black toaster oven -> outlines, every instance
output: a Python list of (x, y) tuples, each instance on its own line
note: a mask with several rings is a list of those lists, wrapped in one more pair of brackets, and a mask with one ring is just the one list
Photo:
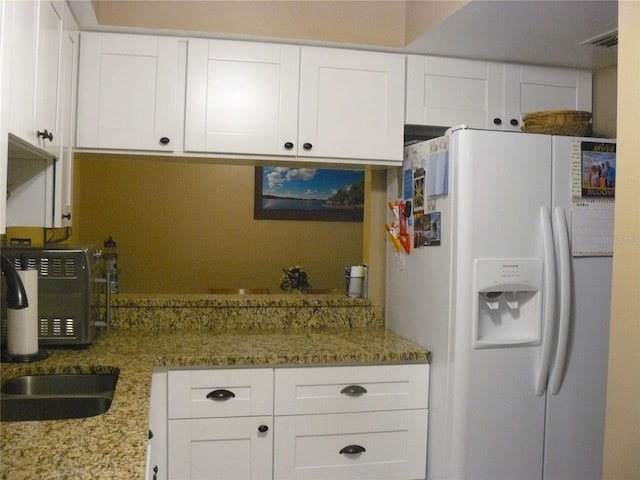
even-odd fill
[[(29, 269), (38, 269), (38, 337), (40, 345), (85, 347), (91, 344), (100, 326), (106, 324), (106, 281), (101, 275), (100, 252), (86, 248), (62, 247), (25, 247), (7, 246), (1, 248), (2, 255), (8, 258), (18, 270), (26, 260)], [(7, 314), (6, 295), (2, 295), (1, 316), (1, 331), (2, 343), (6, 344)], [(6, 292), (6, 285), (2, 284), (2, 291)]]

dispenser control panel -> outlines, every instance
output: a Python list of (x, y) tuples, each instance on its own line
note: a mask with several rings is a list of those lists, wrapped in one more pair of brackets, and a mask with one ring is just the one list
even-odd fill
[(474, 348), (486, 348), (509, 347), (538, 344), (540, 340), (541, 324), (541, 311), (543, 276), (543, 262), (539, 259), (479, 259), (475, 260), (474, 291), (474, 305), (473, 344)]
[(495, 291), (498, 286), (501, 290), (514, 290), (514, 286), (518, 285), (518, 290), (540, 289), (542, 280), (542, 262), (537, 259), (478, 259), (476, 262), (476, 285), (479, 290)]

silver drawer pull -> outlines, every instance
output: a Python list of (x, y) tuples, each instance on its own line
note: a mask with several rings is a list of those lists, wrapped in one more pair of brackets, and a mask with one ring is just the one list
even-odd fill
[(352, 455), (361, 453), (366, 452), (365, 448), (359, 445), (349, 445), (342, 448), (339, 453), (342, 454)]
[(211, 391), (207, 396), (206, 398), (214, 400), (227, 400), (236, 396), (235, 395), (234, 393), (228, 390), (224, 389), (219, 389), (217, 390)]
[(343, 388), (340, 393), (345, 395), (352, 396), (359, 396), (367, 393), (367, 389), (365, 387), (358, 385), (350, 385)]

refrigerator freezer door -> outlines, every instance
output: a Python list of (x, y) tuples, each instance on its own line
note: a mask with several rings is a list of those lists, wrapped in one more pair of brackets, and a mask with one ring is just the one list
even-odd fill
[[(603, 449), (609, 337), (612, 258), (608, 256), (574, 257), (570, 258), (572, 283), (570, 294), (571, 300), (566, 357), (560, 376), (558, 394), (548, 394), (545, 443), (544, 480), (561, 480), (568, 479), (595, 480), (601, 478)], [(578, 144), (583, 140), (589, 142), (600, 141), (614, 144), (611, 140), (583, 139), (568, 137), (553, 137), (554, 176), (553, 181), (553, 199), (555, 208), (561, 207), (565, 213), (565, 220), (571, 233), (572, 220), (571, 209), (571, 196), (572, 172), (570, 159)]]

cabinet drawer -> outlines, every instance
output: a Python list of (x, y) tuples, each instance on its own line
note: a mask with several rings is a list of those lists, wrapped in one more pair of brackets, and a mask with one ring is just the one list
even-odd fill
[(276, 370), (275, 385), (277, 396), (275, 408), (275, 415), (358, 412), (384, 410), (393, 410), (419, 408), (428, 408), (428, 384), (429, 366), (425, 364), (412, 364), (410, 365), (395, 365), (348, 367), (320, 367), (281, 369)]
[[(399, 480), (424, 478), (426, 473), (427, 429), (427, 409), (398, 411), (319, 415), (284, 416), (275, 418), (274, 452), (288, 452), (285, 456), (276, 454), (274, 462), (274, 478), (281, 479), (347, 480), (362, 479), (372, 480), (379, 479)], [(359, 453), (345, 453), (348, 448), (352, 451), (363, 450)]]
[(189, 418), (271, 415), (273, 410), (273, 369), (259, 369), (197, 370), (177, 370), (168, 372), (168, 415), (169, 419)]

